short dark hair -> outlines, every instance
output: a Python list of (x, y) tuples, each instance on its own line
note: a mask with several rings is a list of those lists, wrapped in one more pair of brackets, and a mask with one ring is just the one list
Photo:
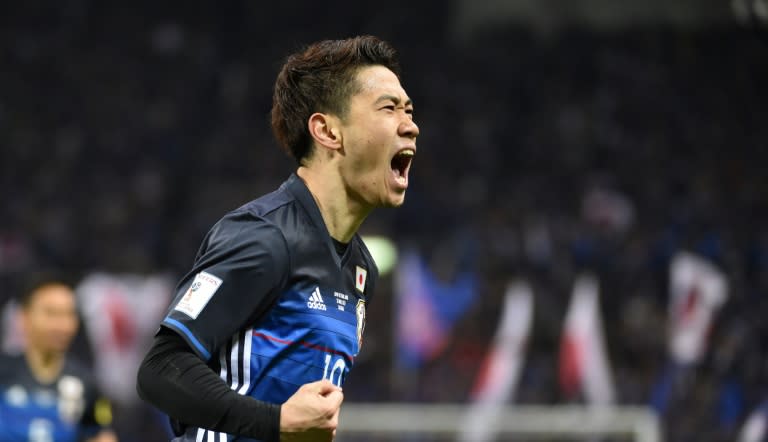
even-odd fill
[(29, 308), (36, 295), (44, 288), (55, 287), (63, 287), (73, 291), (71, 278), (54, 271), (40, 271), (26, 275), (22, 283), (22, 286), (18, 296), (16, 298), (18, 305), (24, 309)]
[(274, 135), (283, 148), (300, 164), (311, 152), (312, 141), (307, 125), (309, 117), (315, 112), (331, 113), (345, 119), (348, 108), (349, 98), (361, 89), (355, 80), (355, 75), (360, 68), (376, 65), (380, 65), (389, 69), (399, 77), (400, 69), (396, 51), (390, 44), (373, 36), (358, 36), (353, 38), (338, 40), (326, 40), (315, 43), (288, 57), (277, 77), (274, 88), (271, 122)]

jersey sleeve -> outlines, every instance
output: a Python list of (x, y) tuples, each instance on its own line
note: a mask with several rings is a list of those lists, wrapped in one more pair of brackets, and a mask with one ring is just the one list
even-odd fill
[(192, 270), (180, 283), (167, 315), (161, 324), (180, 334), (200, 357), (206, 361), (239, 330), (266, 312), (279, 294), (279, 288), (283, 286), (289, 267), (287, 246), (282, 232), (273, 224), (248, 212), (227, 215), (214, 226), (204, 240)]
[(370, 280), (370, 284), (368, 289), (369, 293), (367, 293), (367, 297), (368, 305), (370, 305), (370, 303), (375, 296), (376, 288), (379, 276), (378, 268), (375, 262), (371, 257), (370, 262), (370, 267), (371, 271)]

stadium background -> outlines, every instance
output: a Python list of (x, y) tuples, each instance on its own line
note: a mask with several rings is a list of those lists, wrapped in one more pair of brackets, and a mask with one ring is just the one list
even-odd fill
[[(728, 277), (729, 297), (710, 329), (708, 353), (670, 398), (662, 416), (668, 441), (733, 441), (747, 415), (765, 399), (768, 274), (768, 145), (768, 40), (761, 18), (766, 6), (759, 1), (608, 2), (604, 1), (394, 1), (373, 6), (336, 1), (314, 3), (229, 1), (217, 6), (139, 1), (123, 4), (81, 0), (66, 2), (4, 2), (0, 9), (0, 303), (18, 293), (29, 273), (49, 269), (64, 270), (74, 282), (94, 272), (183, 275), (208, 227), (228, 210), (278, 185), (294, 167), (272, 139), (268, 123), (272, 81), (284, 56), (306, 42), (370, 32), (391, 41), (401, 54), (405, 86), (414, 100), (422, 135), (406, 204), (400, 210), (378, 210), (365, 224), (363, 232), (391, 238), (400, 250), (413, 250), (439, 278), (449, 281), (459, 268), (477, 276), (476, 292), (450, 325), (445, 348), (402, 367), (391, 329), (396, 326), (392, 276), (384, 277), (369, 313), (365, 348), (345, 389), (348, 401), (466, 402), (496, 327), (505, 286), (514, 277), (525, 277), (534, 289), (535, 316), (515, 403), (554, 404), (580, 401), (558, 387), (558, 348), (573, 281), (582, 269), (591, 269), (600, 279), (604, 333), (619, 404), (648, 404), (668, 362), (667, 345), (669, 263), (675, 252), (688, 249), (714, 262)], [(117, 404), (116, 422), (123, 441), (162, 440), (163, 426), (153, 412), (131, 402)], [(91, 361), (100, 357), (82, 337), (75, 351)]]

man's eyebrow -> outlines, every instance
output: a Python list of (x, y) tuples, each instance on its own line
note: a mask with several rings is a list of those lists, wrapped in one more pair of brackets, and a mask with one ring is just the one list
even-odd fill
[[(381, 96), (376, 100), (375, 104), (377, 104), (384, 101), (392, 101), (396, 105), (400, 104), (401, 100), (399, 97), (391, 95), (386, 94)], [(413, 105), (413, 101), (409, 98), (405, 101), (405, 106), (411, 106)]]

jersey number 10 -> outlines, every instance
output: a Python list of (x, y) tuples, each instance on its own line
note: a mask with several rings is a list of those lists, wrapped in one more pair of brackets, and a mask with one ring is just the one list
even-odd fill
[[(329, 374), (329, 367), (331, 367), (332, 355), (326, 353), (325, 359), (325, 363), (323, 375), (322, 379), (326, 379), (330, 381), (336, 385), (340, 387), (342, 382), (342, 376), (346, 366), (344, 359), (340, 357), (336, 359), (332, 366)], [(336, 377), (334, 382), (334, 376)]]

